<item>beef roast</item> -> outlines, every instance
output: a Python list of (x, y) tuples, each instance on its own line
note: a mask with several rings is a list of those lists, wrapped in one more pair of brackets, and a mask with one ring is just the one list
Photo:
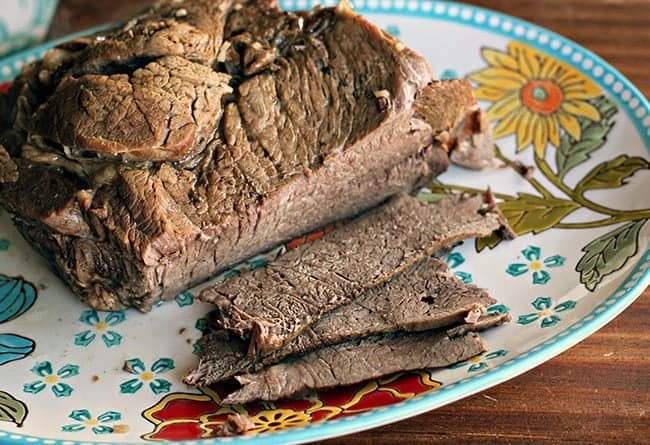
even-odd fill
[[(398, 372), (426, 368), (444, 367), (470, 358), (487, 350), (486, 344), (473, 330), (470, 324), (466, 332), (458, 333), (443, 330), (408, 333), (395, 333), (357, 339), (320, 349), (296, 358), (291, 358), (277, 364), (266, 367), (257, 373), (240, 375), (235, 378), (243, 386), (223, 399), (223, 404), (235, 404), (246, 403), (256, 400), (274, 400), (291, 397), (306, 390), (316, 390), (352, 384)], [(491, 315), (477, 326), (483, 328), (502, 323), (507, 315)]]
[(267, 267), (249, 272), (203, 290), (199, 296), (201, 300), (215, 304), (220, 314), (220, 322), (223, 327), (250, 341), (249, 356), (264, 355), (280, 348), (328, 312), (353, 300), (367, 290), (379, 286), (441, 248), (471, 237), (487, 235), (504, 226), (504, 220), (498, 211), (485, 210), (482, 196), (454, 196), (432, 205), (406, 195), (399, 195), (384, 205), (356, 218), (337, 230), (310, 244), (304, 244), (269, 263)]
[[(3, 133), (0, 139), (0, 202), (10, 212), (19, 230), (51, 263), (75, 293), (95, 309), (116, 310), (130, 305), (148, 311), (158, 299), (174, 297), (178, 292), (255, 253), (327, 223), (369, 209), (397, 192), (416, 189), (447, 168), (454, 135), (486, 132), (474, 124), (478, 107), (467, 81), (432, 82), (429, 66), (419, 55), (344, 6), (291, 13), (280, 11), (274, 0), (164, 0), (127, 23), (109, 31), (63, 43), (24, 69), (1, 106)], [(436, 90), (443, 86), (446, 92), (438, 109), (446, 109), (444, 119), (426, 110), (436, 104)]]
[(355, 300), (327, 314), (283, 347), (267, 356), (250, 358), (246, 353), (246, 342), (225, 330), (207, 333), (201, 341), (203, 352), (198, 365), (185, 379), (185, 383), (203, 386), (233, 377), (237, 374), (258, 370), (263, 366), (275, 363), (290, 355), (302, 353), (355, 338), (394, 331), (415, 331), (438, 328), (473, 321), (475, 313), (482, 314), (485, 307), (496, 302), (486, 291), (470, 284), (465, 284), (450, 273), (445, 263), (435, 258), (426, 258), (382, 286), (369, 290)]

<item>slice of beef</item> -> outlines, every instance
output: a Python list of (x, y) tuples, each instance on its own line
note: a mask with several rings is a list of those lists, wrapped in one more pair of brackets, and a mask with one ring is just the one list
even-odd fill
[(184, 380), (188, 384), (204, 386), (218, 381), (225, 380), (244, 372), (258, 371), (262, 367), (279, 361), (291, 355), (302, 353), (355, 338), (395, 331), (416, 331), (438, 328), (472, 321), (475, 313), (484, 313), (484, 308), (496, 302), (485, 290), (458, 280), (448, 269), (445, 263), (435, 258), (426, 258), (382, 286), (369, 290), (355, 300), (328, 313), (283, 347), (269, 355), (251, 358), (246, 355), (246, 342), (226, 331), (209, 332), (202, 340), (203, 352), (198, 365)]
[(471, 237), (485, 236), (503, 227), (505, 223), (499, 211), (484, 209), (483, 197), (453, 196), (434, 205), (425, 203), (407, 195), (401, 195), (392, 199), (386, 204), (352, 220), (347, 224), (310, 244), (304, 244), (269, 263), (267, 267), (249, 272), (203, 290), (199, 296), (201, 300), (215, 304), (219, 311), (221, 326), (250, 341), (249, 356), (265, 355), (283, 346), (315, 322), (325, 313), (350, 302), (369, 289), (376, 288), (441, 248)]
[[(476, 113), (476, 101), (465, 80), (432, 85), (430, 67), (420, 56), (344, 6), (291, 13), (281, 11), (273, 0), (164, 0), (121, 27), (60, 45), (26, 68), (1, 103), (0, 200), (28, 241), (46, 257), (74, 292), (95, 309), (117, 310), (131, 305), (147, 312), (157, 300), (167, 298), (262, 250), (338, 219), (355, 215), (398, 193), (416, 189), (447, 168), (454, 145), (444, 136), (455, 132)], [(435, 89), (447, 85), (436, 111), (424, 112), (437, 104)]]
[[(462, 103), (457, 100), (458, 94), (464, 94), (465, 98), (473, 97), (472, 86), (463, 80), (433, 81), (419, 93), (414, 105), (417, 117), (425, 121), (434, 128), (450, 128), (450, 131), (442, 131), (436, 137), (439, 143), (446, 149), (451, 152), (450, 158), (455, 164), (474, 169), (481, 169), (489, 167), (496, 167), (502, 164), (494, 156), (494, 142), (490, 125), (485, 113), (476, 106), (473, 111), (465, 110), (464, 114), (460, 109)], [(457, 117), (461, 114), (465, 117), (459, 121)]]
[[(296, 358), (291, 358), (274, 365), (269, 366), (254, 374), (245, 374), (235, 377), (243, 387), (231, 393), (223, 400), (223, 404), (238, 404), (251, 402), (255, 400), (275, 400), (291, 397), (308, 390), (316, 390), (352, 384), (402, 371), (443, 367), (468, 359), (487, 350), (487, 346), (477, 333), (467, 332), (457, 335), (440, 330), (412, 333), (395, 333), (358, 339), (320, 349)], [(501, 317), (495, 316), (488, 322), (479, 324), (482, 329), (502, 322)]]
[(468, 323), (460, 324), (446, 330), (448, 336), (454, 337), (464, 335), (470, 332), (478, 332), (507, 323), (511, 321), (511, 317), (509, 313), (492, 312), (479, 318), (473, 323)]

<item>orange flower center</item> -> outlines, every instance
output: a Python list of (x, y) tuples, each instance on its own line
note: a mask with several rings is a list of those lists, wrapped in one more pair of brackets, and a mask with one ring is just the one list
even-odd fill
[(561, 106), (564, 99), (564, 95), (561, 89), (556, 83), (551, 80), (545, 79), (533, 79), (523, 86), (520, 93), (522, 103), (533, 112), (545, 115), (549, 115), (557, 111)]
[(55, 375), (47, 375), (43, 380), (45, 383), (50, 384), (54, 384), (58, 382), (59, 380), (57, 376)]

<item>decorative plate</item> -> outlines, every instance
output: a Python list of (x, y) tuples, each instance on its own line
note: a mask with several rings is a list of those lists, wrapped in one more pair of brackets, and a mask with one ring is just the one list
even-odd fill
[(3, 0), (0, 12), (0, 56), (14, 52), (41, 42), (45, 36), (58, 3), (58, 0)]
[[(480, 173), (453, 168), (419, 196), (424, 199), (454, 190), (473, 191), (492, 185), (502, 210), (521, 237), (509, 243), (487, 238), (463, 244), (446, 258), (459, 278), (486, 287), (500, 300), (499, 309), (510, 311), (514, 322), (484, 334), (492, 350), (482, 355), (444, 370), (410, 372), (288, 401), (231, 407), (220, 407), (221, 388), (193, 390), (180, 381), (197, 360), (195, 343), (204, 328), (208, 306), (194, 300), (194, 291), (185, 292), (146, 315), (131, 311), (100, 313), (81, 305), (19, 236), (4, 214), (0, 226), (0, 442), (75, 445), (81, 443), (129, 443), (170, 440), (243, 443), (280, 444), (303, 442), (346, 434), (392, 422), (436, 408), (516, 376), (571, 347), (610, 321), (635, 299), (649, 283), (650, 190), (650, 104), (620, 73), (595, 55), (558, 35), (517, 19), (470, 6), (432, 1), (367, 0), (358, 2), (355, 8), (426, 56), (439, 77), (465, 76), (475, 83), (476, 92), (494, 125), (499, 155), (509, 167)], [(245, 437), (211, 439), (220, 422), (231, 412), (249, 413), (257, 428)], [(24, 64), (42, 55), (44, 46), (0, 62), (0, 73), (7, 82)], [(225, 275), (264, 264), (261, 255)], [(312, 7), (307, 0), (285, 0), (284, 8)], [(534, 167), (533, 175), (521, 175), (519, 162)], [(286, 249), (316, 237), (319, 233), (290, 242)]]

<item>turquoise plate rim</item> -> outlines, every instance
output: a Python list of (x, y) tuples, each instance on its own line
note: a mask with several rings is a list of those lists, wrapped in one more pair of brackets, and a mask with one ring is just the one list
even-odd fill
[[(650, 248), (646, 248), (631, 271), (613, 293), (578, 321), (549, 339), (499, 365), (474, 376), (390, 406), (378, 408), (353, 416), (310, 424), (302, 427), (257, 435), (184, 441), (176, 442), (182, 445), (207, 445), (217, 443), (243, 444), (252, 442), (263, 445), (303, 443), (355, 433), (412, 417), (472, 395), (515, 377), (554, 357), (583, 340), (616, 317), (637, 298), (650, 283)], [(388, 14), (454, 22), (494, 33), (521, 41), (548, 53), (581, 71), (590, 70), (590, 76), (621, 105), (629, 119), (633, 122), (648, 152), (650, 152), (650, 103), (628, 79), (597, 55), (574, 42), (542, 27), (508, 15), (480, 7), (444, 1), (416, 0), (359, 0), (355, 2), (357, 12), (364, 14)], [(0, 60), (0, 82), (11, 80), (24, 64), (40, 58), (43, 52), (55, 44), (75, 36), (87, 34), (95, 28), (45, 44)], [(0, 444), (95, 445), (120, 442), (101, 442), (61, 440), (24, 435), (0, 430)], [(318, 0), (280, 0), (281, 7), (289, 9), (314, 7)], [(328, 0), (320, 3), (332, 5), (336, 1)], [(574, 61), (575, 54), (580, 54), (579, 60)], [(128, 443), (152, 443), (144, 441)]]

